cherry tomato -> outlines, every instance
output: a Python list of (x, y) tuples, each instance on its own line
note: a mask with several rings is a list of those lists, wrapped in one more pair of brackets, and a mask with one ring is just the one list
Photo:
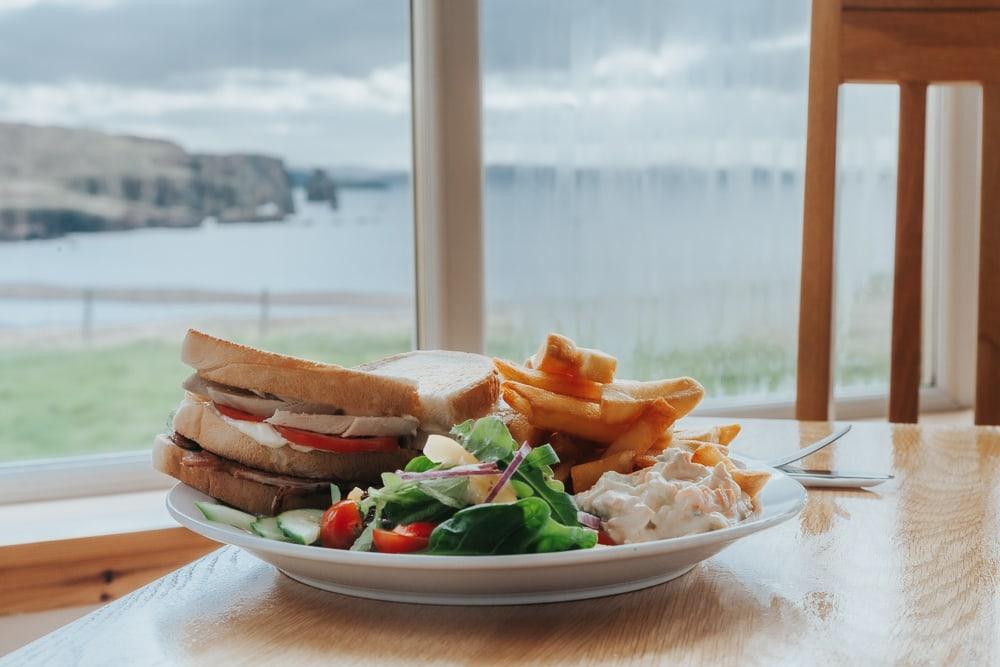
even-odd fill
[(409, 524), (397, 526), (394, 528), (393, 532), (404, 536), (424, 539), (428, 539), (433, 531), (438, 525), (430, 522), (415, 522)]
[(267, 417), (255, 415), (224, 405), (217, 403), (213, 403), (214, 406), (220, 414), (232, 419), (237, 420), (257, 422), (263, 422)]
[(363, 521), (358, 503), (350, 500), (344, 500), (335, 504), (325, 511), (320, 522), (320, 539), (323, 546), (340, 549), (349, 549), (363, 530)]
[(399, 446), (397, 437), (361, 437), (343, 438), (285, 426), (275, 425), (274, 428), (287, 440), (295, 444), (323, 450), (341, 453), (375, 452), (392, 451), (397, 450)]
[(410, 524), (399, 526), (392, 530), (377, 529), (373, 530), (373, 543), (377, 551), (384, 553), (407, 553), (421, 550), (427, 547), (430, 535), (437, 525), (427, 522), (417, 522)]
[(598, 531), (598, 543), (604, 545), (609, 545), (609, 546), (618, 544), (602, 529)]

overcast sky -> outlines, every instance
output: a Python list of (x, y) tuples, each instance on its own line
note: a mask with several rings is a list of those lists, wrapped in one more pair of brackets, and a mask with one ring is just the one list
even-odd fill
[[(93, 128), (168, 138), (197, 151), (256, 151), (282, 156), (292, 165), (346, 165), (405, 168), (409, 160), (409, 60), (408, 1), (397, 0), (0, 0), (0, 119)], [(808, 0), (627, 0), (482, 0), (485, 152), (490, 162), (655, 163), (674, 160), (799, 162), (804, 129)]]

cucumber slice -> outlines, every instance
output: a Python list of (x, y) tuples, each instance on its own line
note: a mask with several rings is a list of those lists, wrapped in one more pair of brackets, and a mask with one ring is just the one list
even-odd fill
[(261, 537), (268, 539), (285, 542), (289, 541), (280, 528), (276, 518), (272, 517), (263, 517), (250, 524), (250, 530), (255, 534)]
[(277, 524), (286, 537), (293, 542), (306, 545), (313, 544), (318, 541), (320, 532), (320, 520), (324, 512), (318, 509), (300, 509), (283, 512), (276, 517)]
[(251, 524), (257, 520), (256, 516), (241, 511), (221, 504), (198, 501), (194, 503), (207, 520), (218, 522), (235, 527), (240, 529), (249, 531)]

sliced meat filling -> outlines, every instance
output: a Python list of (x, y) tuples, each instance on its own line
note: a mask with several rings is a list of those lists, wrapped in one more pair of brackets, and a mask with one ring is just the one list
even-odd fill
[(284, 426), (340, 437), (362, 437), (415, 436), (420, 422), (412, 416), (358, 416), (344, 415), (342, 411), (334, 407), (286, 400), (276, 396), (228, 386), (206, 380), (194, 373), (184, 381), (183, 386), (187, 391), (206, 398), (214, 403), (236, 409), (249, 414), (265, 418), (266, 422), (273, 425)]

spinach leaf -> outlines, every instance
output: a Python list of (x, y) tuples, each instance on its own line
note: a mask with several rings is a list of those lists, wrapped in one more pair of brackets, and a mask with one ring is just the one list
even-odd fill
[(555, 520), (567, 526), (575, 527), (580, 525), (577, 516), (578, 508), (573, 498), (562, 490), (553, 488), (550, 484), (552, 480), (551, 473), (547, 474), (541, 469), (527, 469), (523, 466), (513, 474), (513, 479), (529, 486), (534, 491), (534, 496), (542, 499), (550, 506), (552, 515)]
[(410, 460), (405, 467), (405, 472), (425, 472), (434, 468), (438, 465), (425, 456), (421, 455)]
[(532, 487), (518, 480), (512, 479), (511, 478), (510, 483), (519, 499), (535, 495)]
[(446, 555), (472, 555), (534, 553), (591, 548), (597, 543), (596, 532), (586, 528), (566, 526), (552, 519), (550, 506), (538, 497), (528, 497), (511, 504), (482, 504), (461, 510), (450, 519), (437, 527), (431, 535), (427, 553)]
[(473, 422), (470, 420), (453, 428), (451, 434), (457, 436), (463, 447), (477, 458), (480, 462), (510, 462), (518, 446), (504, 423), (496, 417), (484, 417)]
[(552, 465), (559, 462), (559, 457), (553, 448), (548, 443), (534, 448), (525, 459), (523, 465), (533, 468), (540, 468)]

